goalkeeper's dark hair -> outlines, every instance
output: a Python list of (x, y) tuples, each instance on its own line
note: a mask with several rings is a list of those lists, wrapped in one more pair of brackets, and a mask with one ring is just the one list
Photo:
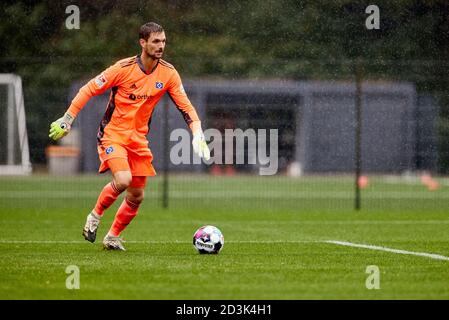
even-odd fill
[(164, 31), (164, 29), (158, 24), (154, 22), (148, 22), (141, 26), (139, 32), (139, 39), (149, 40), (148, 39), (152, 33), (159, 33)]

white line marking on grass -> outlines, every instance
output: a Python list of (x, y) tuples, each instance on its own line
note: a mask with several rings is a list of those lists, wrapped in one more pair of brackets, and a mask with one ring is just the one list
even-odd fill
[[(449, 261), (449, 257), (441, 255), (429, 253), (408, 251), (406, 250), (396, 249), (378, 246), (362, 244), (333, 240), (267, 240), (263, 241), (249, 240), (236, 240), (234, 241), (225, 241), (225, 243), (232, 244), (295, 244), (318, 243), (324, 243), (374, 250), (382, 251), (400, 254), (419, 256), (439, 260)], [(86, 241), (78, 240), (5, 240), (0, 240), (0, 244), (90, 244)], [(144, 241), (134, 240), (126, 241), (125, 239), (125, 243), (136, 244), (191, 244), (191, 241), (166, 241), (152, 240)]]
[(449, 257), (448, 257), (441, 255), (429, 253), (417, 252), (409, 251), (398, 249), (389, 248), (380, 246), (369, 245), (363, 244), (359, 244), (348, 242), (332, 240), (328, 240), (326, 241), (322, 241), (326, 243), (339, 245), (366, 249), (382, 251), (400, 254), (420, 256), (429, 258), (439, 260), (449, 261)]

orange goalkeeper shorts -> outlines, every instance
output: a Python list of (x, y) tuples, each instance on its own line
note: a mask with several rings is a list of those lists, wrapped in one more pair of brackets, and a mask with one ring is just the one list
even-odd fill
[[(149, 148), (143, 148), (133, 149), (125, 147), (125, 146), (113, 143), (110, 144), (104, 143), (97, 146), (99, 157), (101, 163), (99, 168), (99, 172), (103, 173), (111, 169), (108, 164), (108, 160), (116, 158), (126, 159), (129, 165), (129, 170), (131, 171), (132, 176), (155, 176), (156, 172), (152, 164), (153, 156)], [(127, 170), (128, 168), (123, 168), (123, 170)]]

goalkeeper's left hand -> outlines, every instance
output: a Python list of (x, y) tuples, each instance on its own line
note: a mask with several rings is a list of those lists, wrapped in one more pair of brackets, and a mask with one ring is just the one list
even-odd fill
[(204, 132), (200, 129), (193, 134), (193, 138), (192, 143), (194, 152), (201, 158), (205, 158), (203, 159), (208, 160), (210, 159), (210, 151), (207, 144), (205, 140)]
[(51, 123), (50, 128), (49, 137), (53, 139), (54, 140), (58, 140), (62, 138), (68, 134), (71, 128), (74, 118), (68, 113), (64, 113), (66, 114), (62, 117)]

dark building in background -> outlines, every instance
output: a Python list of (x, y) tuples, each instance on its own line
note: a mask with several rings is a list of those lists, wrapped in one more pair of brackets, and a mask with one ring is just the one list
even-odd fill
[[(278, 129), (279, 139), (279, 172), (283, 171), (292, 163), (300, 166), (303, 173), (339, 173), (352, 172), (354, 168), (355, 114), (355, 84), (347, 82), (262, 81), (185, 81), (184, 86), (203, 123), (203, 129), (214, 128), (222, 131), (227, 128), (254, 129)], [(362, 87), (362, 171), (369, 173), (399, 173), (407, 171), (424, 170), (435, 171), (438, 167), (437, 132), (438, 105), (431, 96), (418, 96), (413, 83), (365, 82)], [(91, 99), (78, 116), (75, 127), (81, 130), (81, 169), (86, 172), (97, 171), (99, 162), (96, 147), (96, 135), (99, 123), (105, 110), (109, 93)], [(157, 170), (163, 168), (163, 111), (168, 103), (169, 132), (177, 128), (187, 128), (182, 116), (172, 103), (161, 100), (153, 113), (149, 137), (150, 147), (154, 156), (154, 165)], [(169, 163), (169, 169), (173, 171), (206, 171), (211, 167), (203, 165), (176, 165)], [(235, 172), (254, 172), (257, 166), (251, 165), (234, 165)], [(70, 100), (75, 95), (81, 84), (72, 85)], [(169, 147), (177, 143), (170, 142)]]

